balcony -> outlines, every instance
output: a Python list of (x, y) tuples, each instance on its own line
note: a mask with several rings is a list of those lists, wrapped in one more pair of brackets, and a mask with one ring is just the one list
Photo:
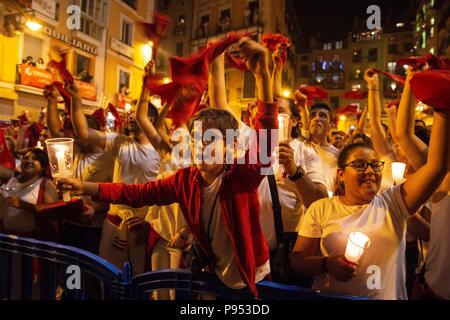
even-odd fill
[(344, 89), (345, 87), (345, 73), (344, 71), (338, 72), (334, 71), (336, 72), (316, 72), (312, 73), (311, 82), (313, 85), (317, 85), (320, 86), (325, 89), (338, 90)]
[[(52, 84), (56, 79), (55, 75), (50, 70), (42, 68), (36, 67), (30, 64), (18, 64), (16, 67), (16, 90), (41, 95), (45, 86)], [(95, 84), (75, 79), (75, 83), (78, 88), (82, 98), (91, 101), (97, 101), (97, 88)]]

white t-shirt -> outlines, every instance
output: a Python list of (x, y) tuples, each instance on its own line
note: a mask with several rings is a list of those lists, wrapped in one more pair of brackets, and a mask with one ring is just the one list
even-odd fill
[(382, 192), (389, 188), (390, 188), (394, 185), (394, 181), (392, 175), (392, 163), (395, 162), (395, 155), (392, 151), (384, 156), (379, 160), (384, 162), (384, 166), (382, 174), (382, 179), (379, 192)]
[(327, 146), (323, 146), (312, 142), (311, 144), (314, 149), (317, 153), (322, 162), (327, 184), (327, 191), (335, 192), (337, 184), (337, 162), (340, 151), (337, 148), (330, 144)]
[(448, 194), (438, 203), (431, 202), (431, 213), (430, 238), (428, 246), (428, 253), (426, 257), (426, 266), (425, 279), (430, 288), (438, 295), (444, 299), (450, 300), (450, 217), (450, 195)]
[(111, 153), (107, 152), (91, 153), (83, 153), (79, 152), (75, 157), (74, 162), (74, 177), (83, 181), (96, 182), (111, 182), (113, 173), (114, 159)]
[[(174, 203), (166, 206), (153, 206), (149, 209), (145, 220), (150, 223), (155, 231), (163, 238), (168, 241), (183, 227), (186, 225), (185, 220), (178, 203)], [(177, 165), (172, 162), (170, 158), (166, 157), (161, 161), (161, 171), (157, 178), (162, 179), (166, 178), (174, 174), (177, 169)]]
[[(150, 143), (143, 145), (137, 142), (132, 138), (121, 134), (111, 133), (106, 133), (106, 142), (105, 151), (111, 152), (114, 157), (113, 183), (138, 184), (143, 184), (151, 180), (155, 180), (158, 174), (160, 166), (160, 158), (159, 154), (156, 150)], [(116, 214), (122, 218), (124, 218), (132, 212), (133, 215), (145, 218), (147, 211), (147, 207), (137, 208), (133, 208), (123, 205), (111, 205), (109, 214)]]
[[(215, 272), (224, 284), (230, 288), (241, 289), (246, 286), (241, 277), (235, 258), (234, 252), (226, 230), (225, 222), (222, 216), (218, 196), (223, 176), (219, 176), (210, 186), (202, 188), (202, 205), (201, 210), (203, 227), (209, 238), (214, 256), (215, 266)], [(270, 273), (269, 259), (265, 264), (256, 268), (255, 283), (263, 280), (266, 275)]]
[[(289, 180), (287, 176), (283, 178), (283, 167), (279, 165), (274, 152), (274, 162), (273, 169), (275, 173), (278, 190), (279, 200), (282, 208), (283, 232), (297, 232), (300, 220), (304, 212), (304, 206), (300, 197), (296, 190), (295, 183)], [(326, 187), (326, 180), (323, 171), (322, 164), (316, 152), (310, 147), (305, 146), (300, 140), (294, 139), (289, 143), (294, 152), (294, 160), (297, 166), (301, 165), (305, 172), (306, 176), (316, 183), (320, 183)], [(275, 249), (277, 244), (275, 231), (271, 196), (268, 178), (267, 177), (262, 180), (258, 190), (261, 209), (261, 217), (260, 215), (261, 226), (266, 238), (270, 250)]]
[[(405, 233), (407, 220), (410, 216), (401, 197), (401, 185), (397, 185), (381, 193), (377, 194), (369, 204), (360, 206), (349, 206), (342, 203), (339, 197), (322, 199), (312, 204), (305, 214), (299, 232), (300, 237), (321, 238), (320, 248), (323, 256), (339, 256), (344, 255), (349, 233), (356, 231), (366, 234), (370, 240), (370, 247), (365, 250), (358, 264), (355, 277), (347, 282), (339, 282), (330, 277), (330, 286), (327, 287), (327, 277), (323, 275), (317, 277), (313, 286), (316, 290), (368, 297), (376, 299), (407, 299), (405, 280)], [(376, 286), (379, 279), (379, 287)]]
[[(2, 220), (6, 231), (16, 233), (24, 233), (34, 231), (36, 227), (34, 214), (26, 210), (13, 207), (6, 205), (6, 198), (14, 195), (20, 197), (21, 200), (31, 204), (37, 204), (39, 193), (40, 185), (42, 181), (42, 178), (23, 189), (21, 189), (21, 185), (15, 176), (8, 181), (6, 185), (2, 187), (2, 191), (0, 193), (0, 220)], [(10, 189), (16, 191), (8, 191)]]

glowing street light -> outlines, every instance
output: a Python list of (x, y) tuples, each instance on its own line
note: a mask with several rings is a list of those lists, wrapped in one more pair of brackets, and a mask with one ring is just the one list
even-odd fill
[(30, 29), (33, 31), (36, 31), (41, 29), (42, 27), (42, 25), (37, 22), (31, 20), (27, 20), (29, 21), (26, 21), (25, 25)]
[(285, 98), (289, 98), (291, 95), (291, 91), (288, 89), (284, 89), (282, 93), (282, 94)]

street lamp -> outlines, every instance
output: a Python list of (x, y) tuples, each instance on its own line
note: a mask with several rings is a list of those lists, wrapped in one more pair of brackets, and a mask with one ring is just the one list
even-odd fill
[(291, 92), (290, 90), (286, 88), (286, 89), (283, 90), (282, 94), (285, 98), (289, 98), (291, 96)]
[(41, 29), (42, 27), (43, 26), (39, 23), (35, 21), (29, 20), (27, 21), (26, 21), (25, 25), (30, 29), (33, 31), (36, 31)]
[(148, 43), (144, 45), (144, 58), (146, 62), (148, 62), (152, 60), (153, 56), (153, 48), (154, 44), (153, 41), (149, 41)]

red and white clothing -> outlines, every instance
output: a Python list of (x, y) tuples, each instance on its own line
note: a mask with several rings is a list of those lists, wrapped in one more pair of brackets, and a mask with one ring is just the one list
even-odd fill
[[(148, 210), (148, 206), (144, 205), (137, 207), (131, 207), (124, 205), (111, 205), (107, 219), (103, 222), (102, 236), (100, 247), (100, 255), (122, 269), (124, 262), (130, 261), (133, 268), (133, 274), (137, 275), (144, 272), (146, 259), (145, 243), (141, 244), (136, 244), (135, 240), (136, 236), (136, 231), (128, 232), (126, 225), (126, 220), (134, 216), (145, 219)], [(106, 140), (105, 151), (111, 153), (114, 158), (113, 182), (118, 183), (137, 184), (156, 179), (160, 166), (160, 157), (158, 153), (150, 143), (143, 145), (139, 143), (132, 138), (121, 134), (111, 133), (106, 133)], [(127, 247), (124, 251), (113, 246), (113, 241), (116, 236), (122, 240), (127, 241)]]
[[(259, 277), (258, 272), (260, 267), (267, 265), (269, 258), (267, 245), (259, 221), (259, 215), (258, 186), (264, 177), (260, 170), (271, 165), (258, 162), (250, 165), (248, 160), (245, 164), (235, 164), (228, 165), (222, 178), (217, 200), (220, 210), (220, 215), (223, 221), (220, 231), (228, 236), (229, 242), (225, 243), (232, 248), (237, 267), (242, 280), (256, 296), (257, 295), (256, 282)], [(123, 203), (132, 204), (137, 207), (145, 205), (167, 205), (178, 202), (183, 213), (187, 225), (195, 238), (208, 256), (213, 257), (213, 246), (204, 228), (202, 214), (202, 209), (205, 203), (202, 199), (203, 190), (201, 184), (202, 179), (199, 171), (195, 166), (177, 171), (174, 175), (165, 179), (154, 181), (150, 181), (143, 185), (107, 184), (100, 183), (98, 199), (102, 201), (110, 201), (114, 203)], [(273, 103), (269, 104), (259, 102), (255, 125), (255, 129), (277, 129), (277, 109)], [(272, 154), (275, 145), (269, 144), (265, 154)], [(271, 130), (268, 130), (267, 141), (271, 141), (270, 136)], [(214, 252), (214, 255), (220, 255), (220, 252)], [(249, 151), (248, 157), (252, 156)]]
[[(358, 206), (352, 206), (346, 205), (337, 197), (318, 200), (309, 207), (301, 224), (299, 235), (311, 238), (321, 238), (320, 249), (323, 256), (339, 256), (344, 255), (349, 233), (356, 231), (366, 234), (370, 240), (370, 245), (364, 252), (357, 267), (355, 277), (347, 282), (340, 282), (330, 277), (328, 287), (326, 275), (317, 276), (313, 288), (322, 291), (361, 296), (377, 299), (407, 299), (405, 280), (405, 248), (406, 244), (405, 237), (406, 223), (410, 216), (401, 194), (401, 184), (381, 192), (377, 194), (369, 204)], [(379, 278), (379, 287), (375, 284)]]
[[(279, 165), (276, 155), (274, 153), (274, 164), (272, 167), (275, 173), (282, 216), (284, 232), (297, 232), (301, 218), (304, 214), (305, 208), (293, 182), (289, 180), (287, 176), (283, 178), (283, 167)], [(314, 183), (319, 183), (326, 187), (326, 181), (321, 161), (316, 152), (312, 148), (307, 146), (301, 141), (297, 139), (293, 139), (289, 144), (294, 151), (294, 161), (297, 166), (301, 166), (305, 171), (306, 176)], [(269, 250), (274, 250), (277, 244), (274, 221), (271, 196), (268, 178), (264, 178), (259, 187), (259, 197), (261, 208), (261, 225), (269, 246)]]

